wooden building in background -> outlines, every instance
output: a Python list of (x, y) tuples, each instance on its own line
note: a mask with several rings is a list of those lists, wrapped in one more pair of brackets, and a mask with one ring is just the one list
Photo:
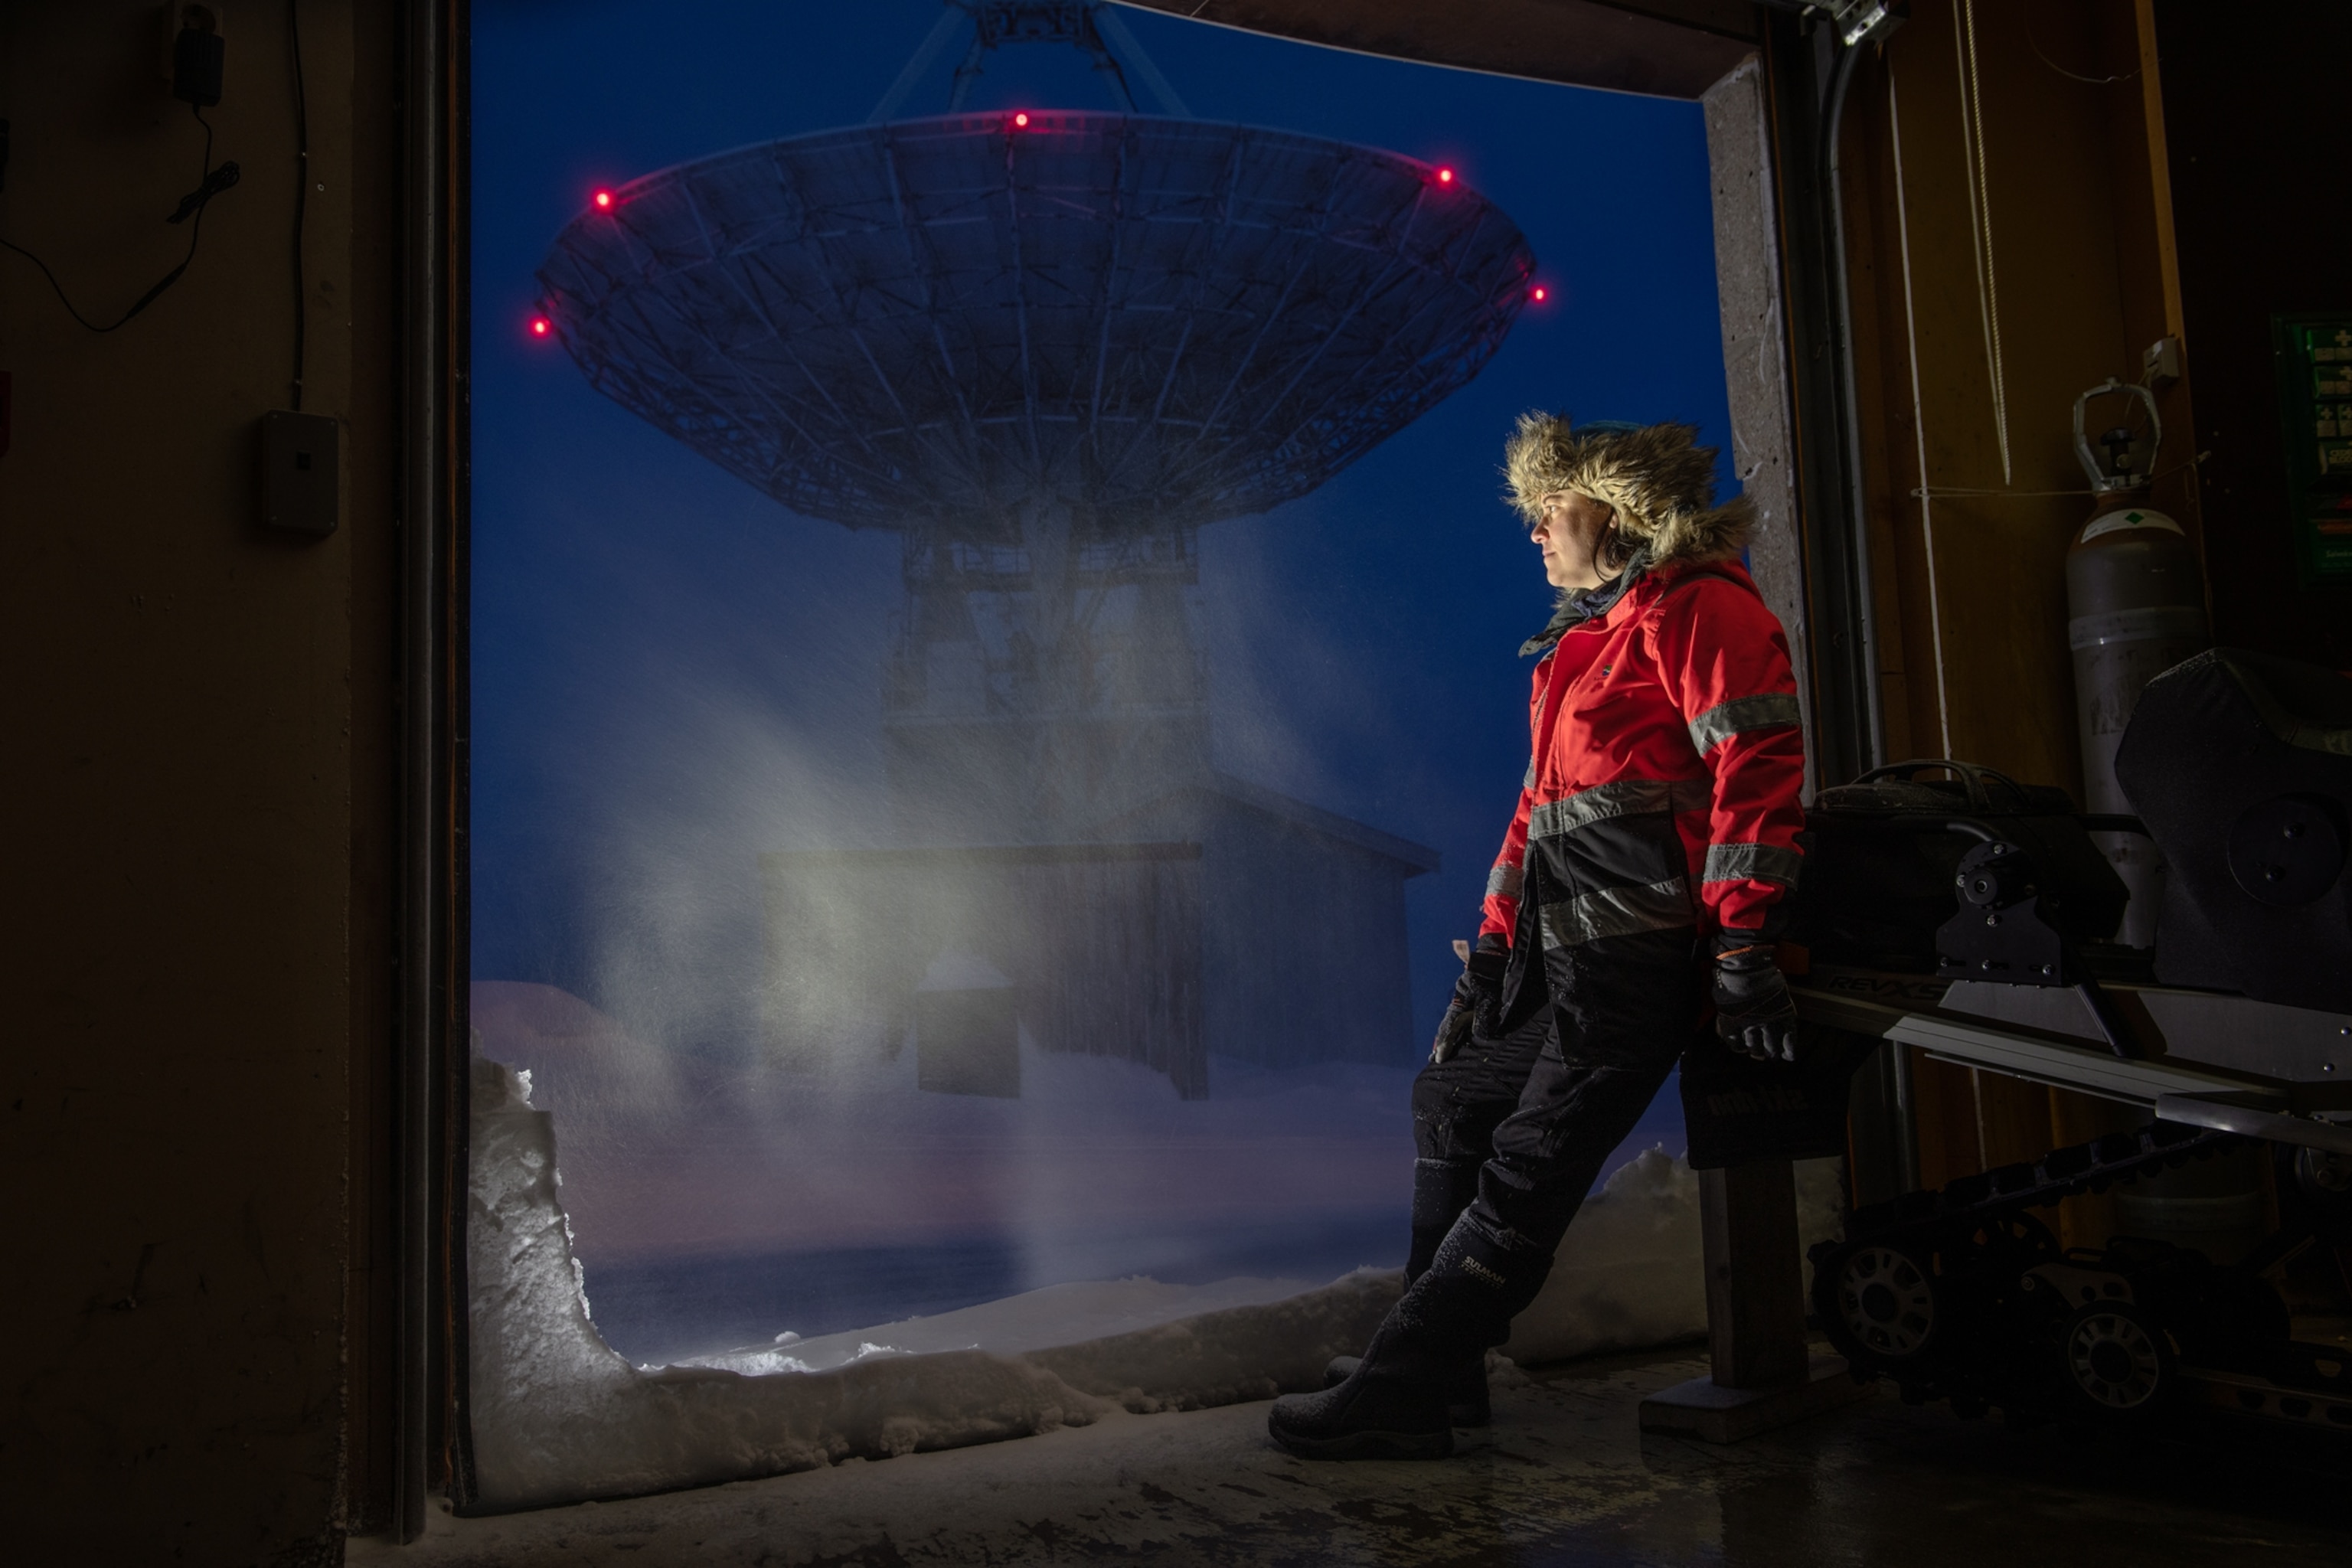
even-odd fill
[(1411, 1014), (1403, 882), (1439, 867), (1438, 852), (1223, 773), (1212, 772), (1097, 823), (1087, 838), (1058, 844), (781, 852), (763, 856), (762, 1026), (768, 1058), (786, 1070), (821, 1070), (835, 1053), (917, 1050), (926, 1089), (1017, 1096), (1019, 1037), (1043, 1050), (1129, 1060), (1165, 1073), (1187, 1100), (1212, 1095), (1211, 1056), (1275, 1068), (1337, 1060), (1405, 1067), (1420, 1057)]

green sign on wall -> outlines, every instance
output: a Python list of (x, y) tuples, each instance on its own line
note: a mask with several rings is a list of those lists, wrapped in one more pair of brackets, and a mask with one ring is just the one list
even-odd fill
[(2273, 316), (2274, 350), (2279, 370), (2290, 503), (2301, 573), (2307, 585), (2352, 584), (2352, 315), (2324, 317)]

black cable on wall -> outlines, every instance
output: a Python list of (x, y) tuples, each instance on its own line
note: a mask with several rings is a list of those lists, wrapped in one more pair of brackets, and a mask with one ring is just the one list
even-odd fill
[(288, 19), (296, 114), (297, 151), (296, 160), (297, 180), (291, 251), (294, 309), (293, 326), (293, 365), (290, 407), (299, 413), (303, 405), (306, 357), (306, 291), (303, 251), (307, 198), (311, 184), (308, 160), (307, 100), (299, 21), (299, 0), (288, 0)]
[(48, 264), (35, 252), (0, 237), (0, 247), (26, 258), (39, 269), (70, 316), (86, 330), (101, 334), (111, 332), (129, 323), (181, 279), (194, 260), (200, 244), (204, 216), (213, 197), (238, 183), (240, 168), (234, 161), (226, 161), (215, 168), (212, 163), (213, 128), (204, 117), (201, 105), (191, 101), (192, 115), (204, 129), (203, 173), (199, 185), (182, 199), (175, 212), (164, 219), (174, 225), (193, 218), (190, 245), (184, 257), (114, 321), (102, 326), (88, 318), (77, 307)]

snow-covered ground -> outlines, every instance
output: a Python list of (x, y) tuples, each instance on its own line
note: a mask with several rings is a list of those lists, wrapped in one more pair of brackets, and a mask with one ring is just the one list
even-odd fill
[[(533, 1073), (535, 1106), (554, 1111), (564, 1146), (563, 1191), (590, 1295), (614, 1345), (635, 1360), (681, 1360), (791, 1330), (809, 1336), (943, 1310), (1054, 1285), (1145, 1275), (1167, 1283), (1205, 1284), (1244, 1275), (1328, 1279), (1355, 1267), (1402, 1262), (1412, 1171), (1411, 1068), (1327, 1063), (1274, 1070), (1213, 1055), (1209, 1099), (1183, 1101), (1165, 1076), (1128, 1061), (1023, 1049), (1021, 1098), (1003, 1100), (923, 1092), (916, 1087), (914, 1051), (847, 1050), (813, 1072), (753, 1062), (730, 1067), (652, 1047), (580, 999), (548, 985), (485, 982), (472, 987), (479, 1052)], [(1670, 1089), (1611, 1165), (1656, 1143), (1681, 1150), (1679, 1103)]]
[(808, 1339), (786, 1331), (771, 1342), (690, 1358), (680, 1363), (718, 1368), (751, 1374), (830, 1370), (875, 1354), (918, 1353), (982, 1348), (1002, 1355), (1047, 1350), (1157, 1327), (1186, 1317), (1287, 1300), (1314, 1289), (1307, 1280), (1238, 1278), (1203, 1286), (1172, 1285), (1139, 1277), (1053, 1286), (952, 1311)]
[[(791, 1346), (769, 1346), (746, 1360), (751, 1374), (721, 1365), (633, 1366), (605, 1345), (592, 1321), (558, 1189), (553, 1116), (530, 1105), (529, 1080), (498, 1063), (475, 1062), (468, 1238), (471, 1460), (478, 1501), (493, 1510), (640, 1492), (1017, 1436), (1087, 1423), (1117, 1407), (1148, 1411), (1235, 1402), (1311, 1384), (1328, 1356), (1359, 1347), (1397, 1293), (1395, 1273), (1364, 1270), (1319, 1289), (1264, 1300), (1271, 1287), (1101, 1288), (1046, 1292), (942, 1331), (938, 1322), (887, 1325), (819, 1352), (815, 1371), (789, 1365)], [(1025, 1353), (952, 1347), (983, 1321)]]
[(1121, 1059), (1023, 1049), (1021, 1098), (1003, 1100), (919, 1091), (914, 1050), (848, 1049), (816, 1071), (707, 1066), (637, 1040), (584, 1002), (550, 986), (489, 982), (472, 987), (480, 1054), (534, 1071), (535, 1102), (556, 1112), (565, 1131), (565, 1197), (581, 1226), (587, 1260), (923, 1244), (994, 1232), (1019, 1237), (1035, 1284), (1071, 1279), (1059, 1261), (1075, 1238), (1219, 1225), (1246, 1227), (1277, 1215), (1406, 1211), (1412, 1171), (1409, 1068), (1333, 1063), (1274, 1073), (1213, 1058), (1211, 1099), (1184, 1102), (1165, 1075)]
[[(1090, 1422), (1114, 1408), (1146, 1412), (1224, 1404), (1314, 1385), (1328, 1357), (1360, 1350), (1400, 1288), (1395, 1270), (1360, 1269), (1318, 1289), (1296, 1280), (1238, 1279), (1190, 1286), (1132, 1279), (1060, 1285), (951, 1312), (803, 1340), (783, 1327), (771, 1342), (659, 1366), (635, 1366), (606, 1345), (592, 1320), (557, 1168), (556, 1116), (533, 1105), (530, 1078), (486, 1058), (476, 1062), (469, 1229), (471, 1438), (477, 1499), (486, 1508), (527, 1507), (581, 1497), (618, 1495), (1012, 1437)], [(1704, 1328), (1695, 1176), (1655, 1149), (1621, 1166), (1572, 1226), (1546, 1292), (1519, 1321), (1506, 1353), (1531, 1361), (1672, 1341)], [(1806, 1236), (1824, 1234), (1834, 1222), (1835, 1172), (1806, 1173)]]

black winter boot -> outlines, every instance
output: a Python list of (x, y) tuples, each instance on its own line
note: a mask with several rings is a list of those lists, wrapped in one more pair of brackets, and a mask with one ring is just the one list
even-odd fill
[(1286, 1396), (1276, 1401), (1269, 1417), (1269, 1434), (1279, 1446), (1303, 1458), (1321, 1459), (1433, 1459), (1451, 1456), (1454, 1445), (1446, 1393), (1461, 1373), (1461, 1352), (1433, 1351), (1400, 1328), (1392, 1310), (1352, 1373), (1339, 1384), (1319, 1394)]
[(1453, 1452), (1451, 1404), (1471, 1379), (1483, 1383), (1484, 1352), (1507, 1338), (1510, 1321), (1538, 1289), (1552, 1260), (1547, 1252), (1498, 1246), (1467, 1215), (1439, 1247), (1433, 1263), (1385, 1318), (1360, 1362), (1338, 1385), (1318, 1394), (1279, 1398), (1269, 1415), (1269, 1433), (1277, 1444), (1301, 1457), (1329, 1459), (1443, 1458)]
[[(1491, 1402), (1483, 1356), (1477, 1364), (1467, 1369), (1465, 1376), (1445, 1390), (1450, 1424), (1456, 1429), (1485, 1428), (1492, 1424)], [(1359, 1356), (1333, 1357), (1325, 1369), (1324, 1385), (1327, 1389), (1337, 1387), (1354, 1373), (1365, 1358)]]

